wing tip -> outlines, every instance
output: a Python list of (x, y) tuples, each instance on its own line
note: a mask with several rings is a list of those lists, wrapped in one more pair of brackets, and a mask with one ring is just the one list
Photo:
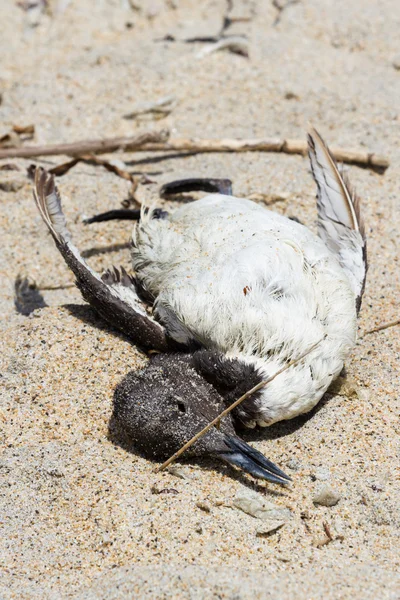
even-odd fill
[(63, 243), (69, 240), (70, 236), (66, 224), (65, 217), (62, 210), (60, 196), (55, 181), (55, 176), (41, 167), (36, 167), (34, 175), (34, 182), (33, 193), (35, 202), (41, 215), (49, 230), (56, 242)]
[[(364, 273), (358, 289), (356, 290), (357, 298), (357, 310), (359, 310), (364, 289), (366, 274), (368, 268), (367, 255), (367, 251), (366, 230), (361, 208), (361, 200), (355, 191), (342, 167), (339, 167), (337, 162), (333, 154), (324, 140), (315, 127), (310, 126), (308, 133), (308, 150), (310, 161), (311, 169), (313, 176), (318, 188), (318, 206), (319, 218), (331, 220), (324, 207), (321, 199), (323, 187), (327, 190), (326, 194), (329, 198), (329, 183), (323, 172), (331, 170), (335, 175), (337, 181), (342, 190), (342, 196), (346, 201), (349, 218), (347, 222), (337, 218), (338, 222), (349, 229), (358, 233), (360, 237), (356, 243), (360, 250)], [(324, 156), (328, 159), (324, 165)], [(340, 244), (344, 244), (343, 238)]]
[(337, 162), (331, 151), (321, 135), (316, 128), (312, 125), (310, 125), (307, 134), (308, 145), (309, 149), (315, 153), (316, 149), (316, 142), (320, 143), (327, 152), (335, 164), (337, 166)]

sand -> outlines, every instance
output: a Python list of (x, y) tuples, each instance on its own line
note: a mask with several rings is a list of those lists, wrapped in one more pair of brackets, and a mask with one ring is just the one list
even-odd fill
[[(269, 1), (234, 2), (232, 15), (250, 19), (235, 23), (229, 31), (248, 35), (250, 59), (224, 51), (198, 58), (204, 44), (184, 44), (179, 39), (217, 33), (226, 7), (225, 1), (48, 1), (49, 11), (24, 10), (12, 0), (0, 4), (0, 120), (1, 134), (9, 132), (13, 125), (35, 125), (34, 143), (68, 142), (78, 139), (132, 134), (147, 129), (169, 128), (174, 137), (303, 137), (311, 121), (330, 143), (389, 155), (392, 164), (384, 175), (352, 166), (347, 171), (363, 199), (370, 265), (359, 325), (360, 338), (347, 364), (347, 379), (329, 393), (311, 414), (246, 436), (247, 440), (294, 477), (289, 489), (264, 484), (211, 460), (181, 464), (177, 474), (152, 472), (155, 466), (108, 434), (113, 389), (126, 372), (144, 365), (147, 357), (99, 319), (83, 301), (36, 210), (26, 169), (32, 160), (1, 160), (0, 166), (10, 162), (20, 170), (0, 171), (1, 283), (1, 457), (0, 522), (1, 598), (128, 598), (328, 598), (399, 598), (399, 374), (399, 326), (362, 337), (367, 329), (399, 318), (400, 73), (398, 40), (400, 9), (398, 1), (302, 0), (279, 12)], [(232, 178), (236, 196), (257, 193), (283, 196), (272, 208), (316, 228), (315, 191), (306, 157), (279, 154), (224, 154), (164, 157), (151, 161), (152, 153), (116, 156), (133, 171), (145, 173), (155, 183), (139, 186), (138, 198), (157, 202), (159, 185), (180, 177), (215, 176)], [(97, 271), (114, 264), (129, 267), (129, 223), (82, 225), (82, 216), (117, 207), (128, 194), (128, 183), (101, 168), (79, 164), (58, 181), (74, 240)], [(256, 491), (290, 515), (284, 526), (265, 536), (256, 535), (261, 521), (234, 507), (234, 497), (247, 489)], [(140, 103), (174, 95), (177, 105), (164, 120), (139, 122), (122, 118)], [(40, 296), (31, 291), (18, 313), (14, 301), (15, 280), (26, 274), (38, 285)], [(340, 497), (332, 507), (316, 506), (312, 500), (324, 484)], [(34, 161), (48, 168), (65, 160), (63, 156)], [(176, 42), (154, 41), (168, 34), (176, 37)]]

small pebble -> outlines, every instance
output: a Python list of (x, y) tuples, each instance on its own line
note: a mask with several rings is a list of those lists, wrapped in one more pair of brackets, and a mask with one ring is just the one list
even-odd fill
[(330, 487), (326, 485), (321, 487), (313, 497), (313, 504), (318, 505), (329, 507), (335, 506), (341, 498), (340, 494), (336, 491)]

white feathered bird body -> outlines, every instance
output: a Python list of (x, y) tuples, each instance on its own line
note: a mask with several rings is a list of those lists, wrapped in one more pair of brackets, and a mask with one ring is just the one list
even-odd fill
[[(263, 426), (309, 411), (320, 399), (333, 379), (339, 374), (356, 338), (356, 320), (364, 288), (367, 266), (365, 232), (358, 199), (319, 134), (313, 129), (309, 135), (309, 153), (312, 172), (317, 185), (318, 237), (305, 227), (248, 200), (216, 194), (186, 205), (165, 218), (156, 218), (155, 212), (145, 210), (134, 232), (132, 255), (136, 278), (117, 268), (100, 276), (89, 267), (72, 243), (62, 211), (60, 196), (52, 176), (40, 169), (36, 170), (34, 195), (37, 206), (59, 250), (76, 277), (76, 282), (84, 297), (104, 318), (145, 349), (161, 352), (189, 352), (193, 361), (205, 359), (199, 371), (205, 378), (212, 375), (214, 383), (237, 394), (241, 385), (250, 385), (250, 373), (257, 373), (257, 383), (275, 374), (279, 369), (310, 351), (305, 358), (282, 373), (238, 408), (240, 419), (248, 427)], [(209, 356), (199, 358), (191, 345), (193, 341)], [(218, 356), (225, 360), (223, 373)]]
[(304, 226), (246, 199), (214, 194), (180, 208), (166, 219), (151, 219), (151, 212), (141, 220), (134, 232), (133, 265), (139, 279), (155, 299), (155, 314), (163, 307), (171, 309), (192, 335), (206, 347), (218, 350), (227, 356), (255, 365), (265, 380), (290, 360), (295, 359), (317, 342), (323, 340), (300, 364), (283, 373), (262, 390), (256, 402), (256, 416), (247, 426), (266, 426), (283, 419), (289, 419), (312, 409), (341, 370), (345, 359), (354, 345), (356, 337), (356, 311), (355, 294), (349, 280), (337, 257), (322, 240)]

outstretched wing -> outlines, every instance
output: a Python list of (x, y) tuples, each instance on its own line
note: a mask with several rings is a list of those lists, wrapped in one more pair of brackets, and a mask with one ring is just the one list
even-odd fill
[(60, 195), (54, 181), (54, 177), (39, 167), (35, 174), (34, 199), (43, 219), (50, 231), (59, 250), (65, 261), (76, 277), (76, 283), (86, 301), (104, 318), (112, 325), (120, 330), (135, 343), (145, 349), (169, 350), (164, 328), (146, 313), (145, 309), (137, 294), (134, 281), (124, 270), (119, 271), (115, 269), (107, 272), (101, 277), (87, 265), (77, 249), (71, 242), (71, 236), (67, 228), (65, 216), (62, 211)]
[(367, 250), (364, 224), (361, 216), (359, 199), (353, 190), (346, 176), (339, 168), (329, 149), (317, 131), (313, 128), (308, 136), (309, 155), (313, 176), (318, 188), (317, 200), (318, 216), (318, 231), (319, 235), (330, 249), (337, 254), (340, 263), (347, 275), (356, 298), (356, 306), (359, 311), (364, 290), (367, 267)]

